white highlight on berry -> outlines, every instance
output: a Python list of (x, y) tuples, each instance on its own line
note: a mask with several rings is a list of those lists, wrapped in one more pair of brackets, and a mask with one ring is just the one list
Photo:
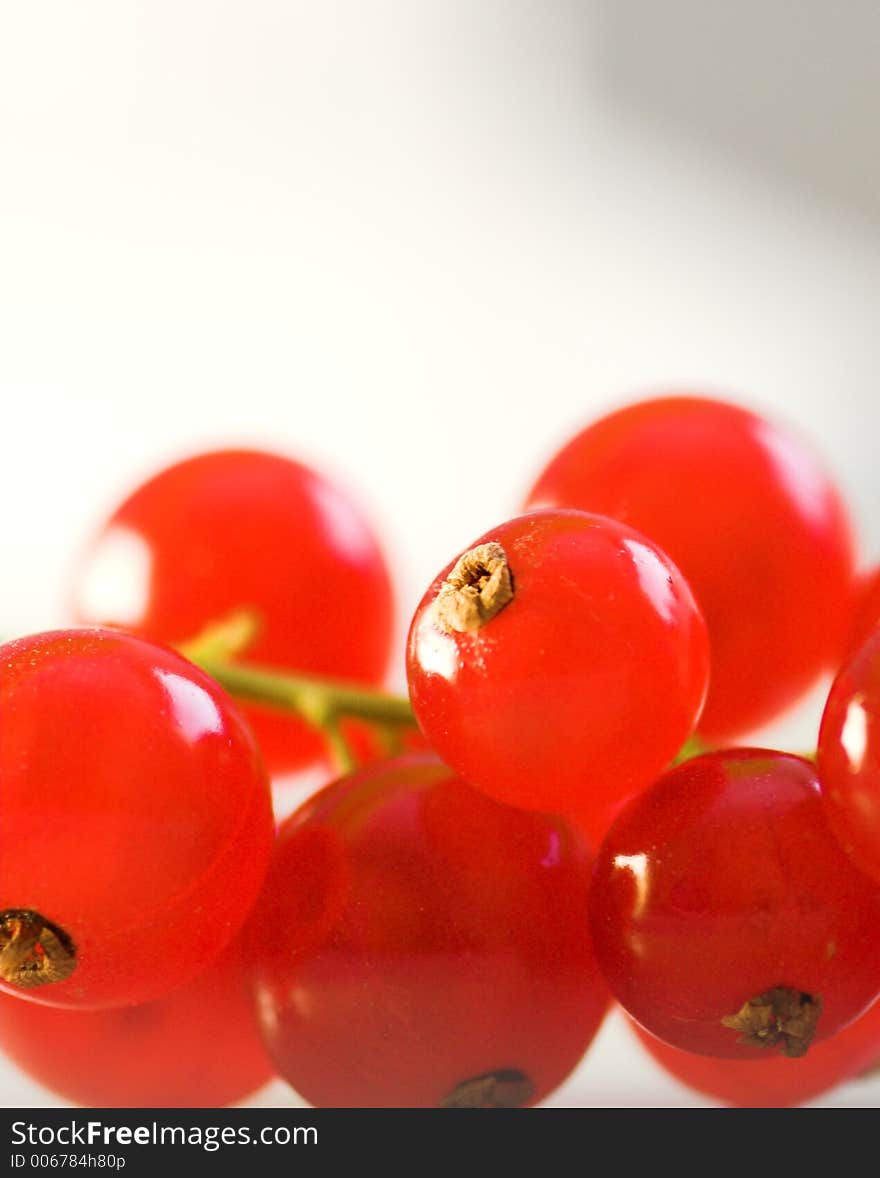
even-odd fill
[(867, 749), (868, 737), (868, 718), (864, 703), (864, 695), (855, 695), (848, 705), (845, 720), (842, 728), (840, 740), (847, 757), (851, 771), (856, 773), (861, 770)]
[(769, 423), (761, 421), (755, 423), (755, 436), (770, 459), (780, 480), (805, 517), (820, 527), (826, 522), (828, 509), (826, 480), (822, 471), (806, 449), (796, 440), (781, 433)]
[(648, 896), (648, 867), (647, 856), (644, 852), (631, 855), (617, 854), (614, 859), (615, 868), (630, 870), (636, 885), (636, 900), (633, 910), (633, 916), (638, 918), (644, 910)]
[(671, 577), (668, 568), (653, 549), (638, 540), (630, 538), (622, 540), (623, 545), (631, 555), (641, 588), (664, 620), (671, 623), (675, 618), (676, 606)]
[(310, 483), (309, 491), (323, 518), (328, 531), (332, 536), (336, 547), (343, 553), (355, 560), (369, 558), (373, 551), (373, 541), (362, 519), (347, 500), (331, 486), (316, 479)]
[(558, 866), (561, 861), (561, 841), (557, 831), (550, 831), (548, 839), (548, 848), (545, 854), (540, 861), (541, 865), (547, 867), (553, 867)]
[(86, 563), (79, 589), (79, 608), (85, 617), (96, 622), (121, 625), (136, 625), (143, 619), (148, 602), (152, 560), (150, 548), (143, 538), (131, 529), (118, 524), (107, 530), (92, 551)]
[(301, 1018), (308, 1019), (314, 1015), (314, 1004), (313, 997), (307, 988), (295, 985), (290, 987), (288, 994), (288, 1002)]
[(276, 1033), (278, 1028), (278, 1021), (277, 1007), (270, 994), (260, 987), (256, 993), (256, 1004), (259, 1021), (267, 1034), (272, 1035)]
[(155, 674), (169, 697), (174, 719), (189, 742), (195, 742), (207, 735), (218, 734), (222, 731), (223, 721), (216, 703), (200, 685), (173, 673), (156, 669)]
[(441, 631), (433, 619), (434, 609), (427, 611), (417, 630), (416, 637), (417, 659), (424, 672), (438, 675), (450, 682), (456, 677), (459, 667), (459, 657), (457, 645), (453, 637)]

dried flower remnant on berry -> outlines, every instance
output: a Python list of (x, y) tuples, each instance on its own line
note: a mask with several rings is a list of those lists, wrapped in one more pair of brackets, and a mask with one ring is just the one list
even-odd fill
[(525, 1074), (515, 1069), (503, 1069), (463, 1081), (442, 1101), (440, 1107), (447, 1108), (508, 1108), (521, 1107), (531, 1102), (535, 1092), (534, 1086)]
[(436, 622), (446, 632), (471, 633), (477, 631), (513, 600), (514, 594), (511, 571), (503, 547), (495, 541), (476, 546), (462, 555), (441, 587), (436, 600)]
[(21, 988), (30, 988), (64, 980), (72, 974), (76, 966), (76, 951), (72, 940), (66, 932), (34, 910), (8, 909), (0, 913), (0, 977), (7, 984)]
[(736, 1014), (722, 1018), (722, 1025), (740, 1033), (739, 1042), (744, 1045), (765, 1048), (778, 1048), (783, 1055), (790, 1058), (798, 1058), (806, 1054), (814, 1035), (822, 1009), (822, 999), (787, 987), (776, 987), (747, 1001)]

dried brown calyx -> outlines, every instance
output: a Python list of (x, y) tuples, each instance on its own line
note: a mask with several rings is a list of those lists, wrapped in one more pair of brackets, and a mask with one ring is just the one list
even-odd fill
[(440, 1107), (449, 1108), (508, 1108), (521, 1107), (529, 1103), (534, 1096), (535, 1090), (532, 1082), (525, 1074), (515, 1069), (502, 1069), (463, 1081), (441, 1102)]
[(722, 1018), (722, 1025), (740, 1033), (738, 1042), (744, 1045), (771, 1049), (778, 1048), (782, 1055), (795, 1059), (806, 1054), (814, 1035), (823, 1004), (820, 996), (815, 996), (787, 987), (775, 987), (746, 1002), (736, 1014)]
[(439, 590), (436, 600), (436, 622), (446, 632), (470, 633), (478, 630), (513, 600), (514, 594), (512, 576), (504, 549), (497, 542), (488, 542), (477, 546), (462, 555)]
[(72, 940), (66, 932), (35, 911), (24, 909), (7, 909), (0, 912), (0, 978), (8, 984), (22, 988), (29, 988), (64, 980), (72, 974), (76, 965), (76, 950)]

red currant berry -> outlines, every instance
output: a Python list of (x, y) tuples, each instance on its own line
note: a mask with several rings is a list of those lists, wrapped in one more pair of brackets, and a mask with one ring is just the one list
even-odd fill
[(276, 854), (262, 895), (248, 926), (257, 983), (258, 1004), (267, 1044), (279, 1071), (303, 1097), (319, 1107), (527, 1106), (540, 1100), (564, 1079), (587, 1048), (605, 1013), (608, 995), (595, 967), (585, 918), (591, 858), (583, 841), (560, 820), (502, 806), (460, 781), (434, 757), (411, 755), (364, 769), (325, 789), (281, 826)]
[(850, 863), (825, 822), (818, 780), (812, 765), (793, 756), (761, 750), (735, 750), (698, 757), (667, 773), (620, 814), (599, 851), (591, 894), (591, 924), (598, 960), (611, 989), (629, 1014), (660, 1039), (683, 1050), (731, 1058), (754, 1058), (764, 1046), (794, 1057), (806, 1051), (812, 1037), (827, 1039), (863, 1012), (880, 990), (880, 889)]
[(95, 1009), (149, 1000), (178, 987), (206, 966), (234, 936), (260, 887), (271, 852), (273, 827), (268, 784), (254, 740), (227, 696), (202, 672), (172, 651), (125, 634), (106, 631), (59, 631), (21, 639), (0, 646), (0, 987), (50, 1005)]
[(835, 679), (826, 704), (819, 735), (818, 764), (823, 786), (827, 817), (833, 830), (848, 853), (861, 868), (880, 881), (880, 631), (876, 631), (853, 654)]
[(705, 627), (686, 582), (654, 544), (621, 523), (575, 511), (547, 511), (516, 518), (490, 531), (439, 575), (420, 602), (410, 629), (407, 667), (411, 699), (419, 724), (438, 753), (466, 779), (508, 804), (554, 812), (577, 812), (594, 832), (601, 831), (616, 804), (651, 781), (676, 754), (697, 721), (706, 689), (708, 656)]
[(152, 1003), (100, 1011), (60, 1010), (0, 994), (0, 1044), (4, 1053), (34, 1080), (72, 1102), (91, 1107), (218, 1107), (243, 1099), (269, 1081), (274, 1071), (259, 1035), (239, 938), (221, 958), (189, 984)]
[[(243, 607), (256, 610), (262, 629), (247, 653), (249, 661), (375, 684), (382, 680), (389, 659), (393, 609), (389, 577), (378, 544), (355, 506), (333, 486), (302, 464), (262, 452), (228, 451), (203, 454), (166, 469), (135, 491), (114, 513), (93, 544), (79, 576), (75, 605), (79, 619), (88, 623), (123, 625), (151, 639), (177, 645), (194, 637), (204, 627)], [(253, 703), (245, 707), (269, 769), (275, 772), (301, 767), (323, 755), (322, 736), (297, 718)]]
[(527, 498), (529, 507), (570, 507), (602, 513), (630, 524), (659, 544), (686, 576), (707, 621), (712, 655), (712, 678), (700, 730), (711, 742), (739, 735), (767, 722), (793, 702), (838, 655), (847, 622), (853, 564), (850, 524), (837, 492), (802, 442), (760, 417), (734, 405), (700, 398), (670, 397), (635, 404), (607, 416), (581, 432), (554, 457)]
[(631, 1024), (646, 1050), (668, 1072), (690, 1088), (730, 1105), (744, 1107), (791, 1107), (813, 1100), (873, 1066), (880, 1057), (880, 1003), (875, 1003), (865, 1014), (828, 1040), (815, 1044), (805, 1056), (793, 1060), (769, 1053), (756, 1060), (722, 1059), (692, 1054), (667, 1045), (646, 1032), (635, 1023)]

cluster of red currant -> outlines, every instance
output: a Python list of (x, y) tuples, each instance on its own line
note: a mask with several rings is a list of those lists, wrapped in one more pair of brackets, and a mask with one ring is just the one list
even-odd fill
[[(414, 613), (407, 648), (408, 701), (378, 690), (391, 651), (392, 587), (378, 544), (353, 504), (314, 472), (287, 459), (245, 450), (206, 454), (171, 467), (140, 488), (114, 514), (91, 547), (78, 579), (76, 617), (88, 626), (19, 638), (0, 647), (0, 1047), (25, 1070), (69, 1099), (89, 1105), (219, 1105), (243, 1098), (276, 1071), (315, 1106), (510, 1107), (540, 1102), (582, 1059), (614, 996), (656, 1059), (691, 1085), (733, 1104), (797, 1104), (868, 1068), (880, 1054), (880, 577), (857, 576), (847, 514), (835, 489), (800, 442), (744, 408), (697, 397), (668, 397), (632, 405), (587, 427), (550, 462), (517, 516), (482, 536), (441, 571)], [(813, 757), (731, 745), (784, 710), (829, 668), (838, 667)], [(316, 762), (343, 772), (274, 831), (269, 777)]]

